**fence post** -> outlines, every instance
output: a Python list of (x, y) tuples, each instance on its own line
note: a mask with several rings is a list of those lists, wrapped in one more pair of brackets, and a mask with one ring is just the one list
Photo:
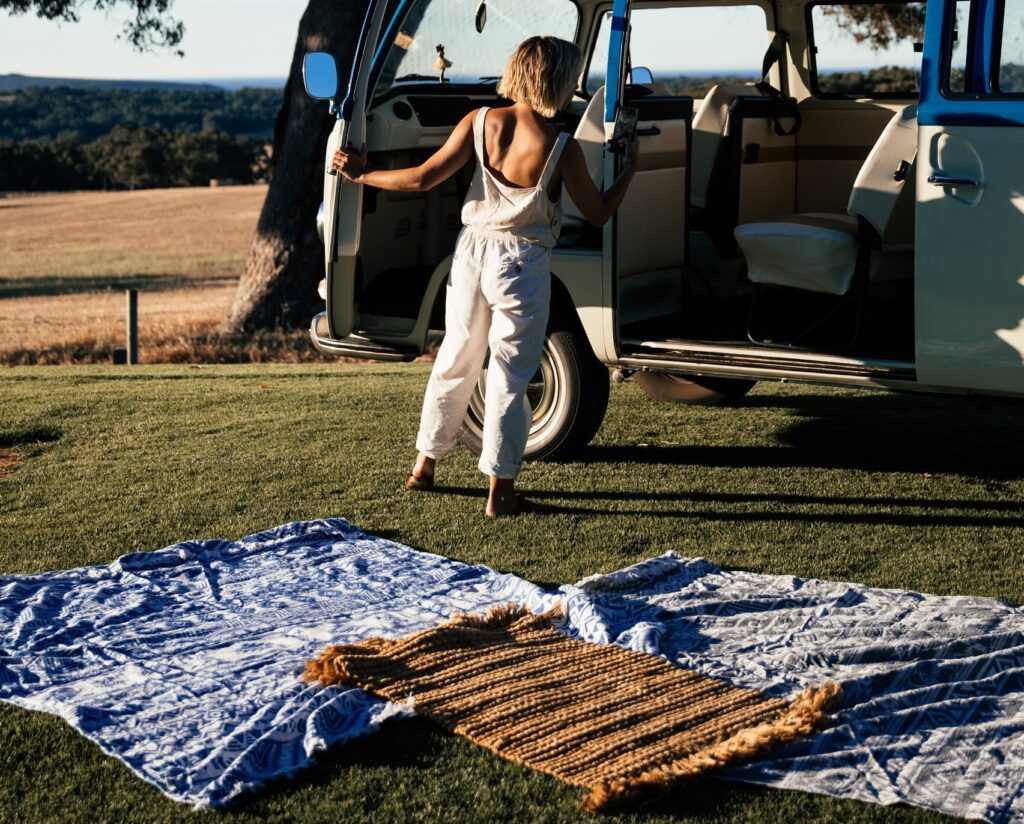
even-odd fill
[(126, 339), (127, 361), (128, 365), (138, 365), (138, 289), (130, 289), (126, 291), (127, 305), (126, 328)]

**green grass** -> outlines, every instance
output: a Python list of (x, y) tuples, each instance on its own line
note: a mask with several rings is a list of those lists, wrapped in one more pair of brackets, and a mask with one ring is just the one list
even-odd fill
[[(515, 573), (541, 583), (569, 582), (671, 550), (734, 567), (952, 594), (976, 594), (1024, 602), (1024, 440), (1020, 436), (1024, 409), (1018, 406), (819, 388), (760, 385), (738, 409), (715, 409), (652, 404), (632, 385), (613, 387), (610, 413), (595, 442), (577, 462), (528, 464), (520, 480), (524, 491), (557, 511), (496, 523), (483, 518), (483, 479), (463, 449), (442, 464), (438, 479), (449, 495), (411, 495), (398, 490), (409, 465), (428, 364), (404, 366), (299, 366), (10, 369), (0, 377), (0, 447), (12, 448), (26, 459), (10, 477), (0, 477), (0, 573), (22, 573), (108, 562), (126, 552), (153, 549), (188, 538), (241, 536), (289, 520), (342, 515), (367, 530), (431, 552)], [(488, 754), (423, 722), (394, 722), (378, 735), (337, 747), (310, 769), (244, 799), (228, 813), (194, 813), (168, 800), (55, 718), (1, 706), (0, 715), (0, 822), (236, 820), (306, 821), (417, 820), (594, 821), (575, 807), (582, 793)], [(933, 821), (940, 816), (704, 780), (622, 821)]]

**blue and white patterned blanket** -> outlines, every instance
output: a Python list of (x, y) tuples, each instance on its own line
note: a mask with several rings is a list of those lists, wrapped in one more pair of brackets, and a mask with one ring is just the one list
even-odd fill
[(665, 556), (548, 592), (514, 576), (448, 560), (362, 533), (340, 519), (282, 526), (235, 542), (194, 540), (154, 553), (129, 555), (108, 566), (29, 576), (0, 576), (0, 699), (58, 715), (167, 794), (197, 805), (221, 805), (239, 793), (305, 766), (319, 749), (375, 729), (384, 718), (410, 710), (370, 698), (359, 691), (306, 686), (297, 679), (305, 660), (330, 643), (399, 635), (440, 623), (455, 612), (474, 612), (515, 600), (539, 612), (561, 602), (568, 615), (564, 631), (592, 642), (611, 642), (657, 655), (740, 685), (787, 697), (809, 684), (836, 679), (845, 689), (832, 728), (751, 765), (729, 771), (730, 778), (868, 801), (909, 804), (996, 822), (1024, 820), (1024, 612), (988, 599), (946, 598), (827, 582), (722, 571), (706, 561)]

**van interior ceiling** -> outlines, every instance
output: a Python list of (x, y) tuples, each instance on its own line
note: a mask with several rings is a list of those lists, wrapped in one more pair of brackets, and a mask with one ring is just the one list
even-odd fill
[[(914, 148), (893, 145), (888, 126), (915, 101), (917, 89), (876, 97), (821, 92), (811, 65), (812, 89), (792, 89), (786, 38), (772, 35), (763, 7), (751, 5), (761, 17), (761, 48), (736, 57), (736, 63), (754, 66), (748, 77), (726, 78), (708, 88), (684, 88), (656, 68), (653, 83), (628, 85), (623, 102), (639, 109), (640, 169), (616, 220), (616, 303), (619, 342), (624, 352), (643, 352), (651, 345), (685, 341), (747, 347), (781, 347), (911, 363), (914, 358), (913, 297), (913, 220)], [(423, 300), (454, 246), (471, 171), (467, 169), (428, 193), (366, 192), (356, 291), (361, 329), (411, 329)], [(424, 77), (379, 84), (367, 121), (371, 165), (391, 169), (418, 163), (443, 143), (463, 114), (482, 105), (499, 106), (493, 77), (470, 84)], [(584, 77), (583, 88), (556, 125), (577, 135), (598, 178), (603, 140), (603, 78)], [(566, 197), (560, 250), (601, 253), (602, 232), (586, 225)], [(815, 270), (838, 255), (843, 256), (843, 275), (830, 280), (773, 275), (771, 269)], [(658, 6), (636, 3), (632, 26), (658, 26)], [(487, 5), (480, 1), (467, 24), (482, 32), (487, 22)], [(441, 288), (431, 327), (441, 327)], [(879, 180), (896, 183), (876, 198)], [(632, 65), (645, 65), (649, 56), (633, 53)], [(457, 50), (449, 45), (448, 55), (458, 67)], [(589, 36), (600, 39), (600, 24)]]

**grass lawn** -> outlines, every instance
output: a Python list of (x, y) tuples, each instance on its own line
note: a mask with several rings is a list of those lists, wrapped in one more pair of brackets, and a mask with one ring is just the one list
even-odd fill
[[(0, 378), (0, 573), (21, 573), (109, 562), (123, 553), (156, 548), (191, 537), (236, 537), (293, 519), (344, 516), (374, 534), (467, 562), (482, 563), (543, 583), (570, 582), (595, 572), (615, 569), (671, 549), (752, 571), (840, 579), (947, 594), (976, 594), (1024, 602), (1024, 469), (1023, 408), (947, 399), (762, 384), (735, 410), (657, 405), (630, 385), (614, 386), (608, 418), (593, 445), (575, 462), (527, 465), (520, 482), (524, 491), (558, 511), (493, 524), (483, 517), (482, 478), (463, 449), (442, 465), (439, 480), (449, 495), (409, 495), (398, 490), (410, 461), (428, 363), (403, 366), (368, 365), (7, 369)], [(195, 813), (168, 800), (55, 718), (0, 705), (0, 822), (238, 820), (300, 821), (419, 820), (595, 821), (575, 807), (583, 793), (512, 764), (421, 722), (392, 722), (378, 735), (337, 747), (307, 771), (248, 797), (224, 813)], [(705, 780), (622, 820), (728, 822), (809, 821), (938, 821), (940, 816)]]

